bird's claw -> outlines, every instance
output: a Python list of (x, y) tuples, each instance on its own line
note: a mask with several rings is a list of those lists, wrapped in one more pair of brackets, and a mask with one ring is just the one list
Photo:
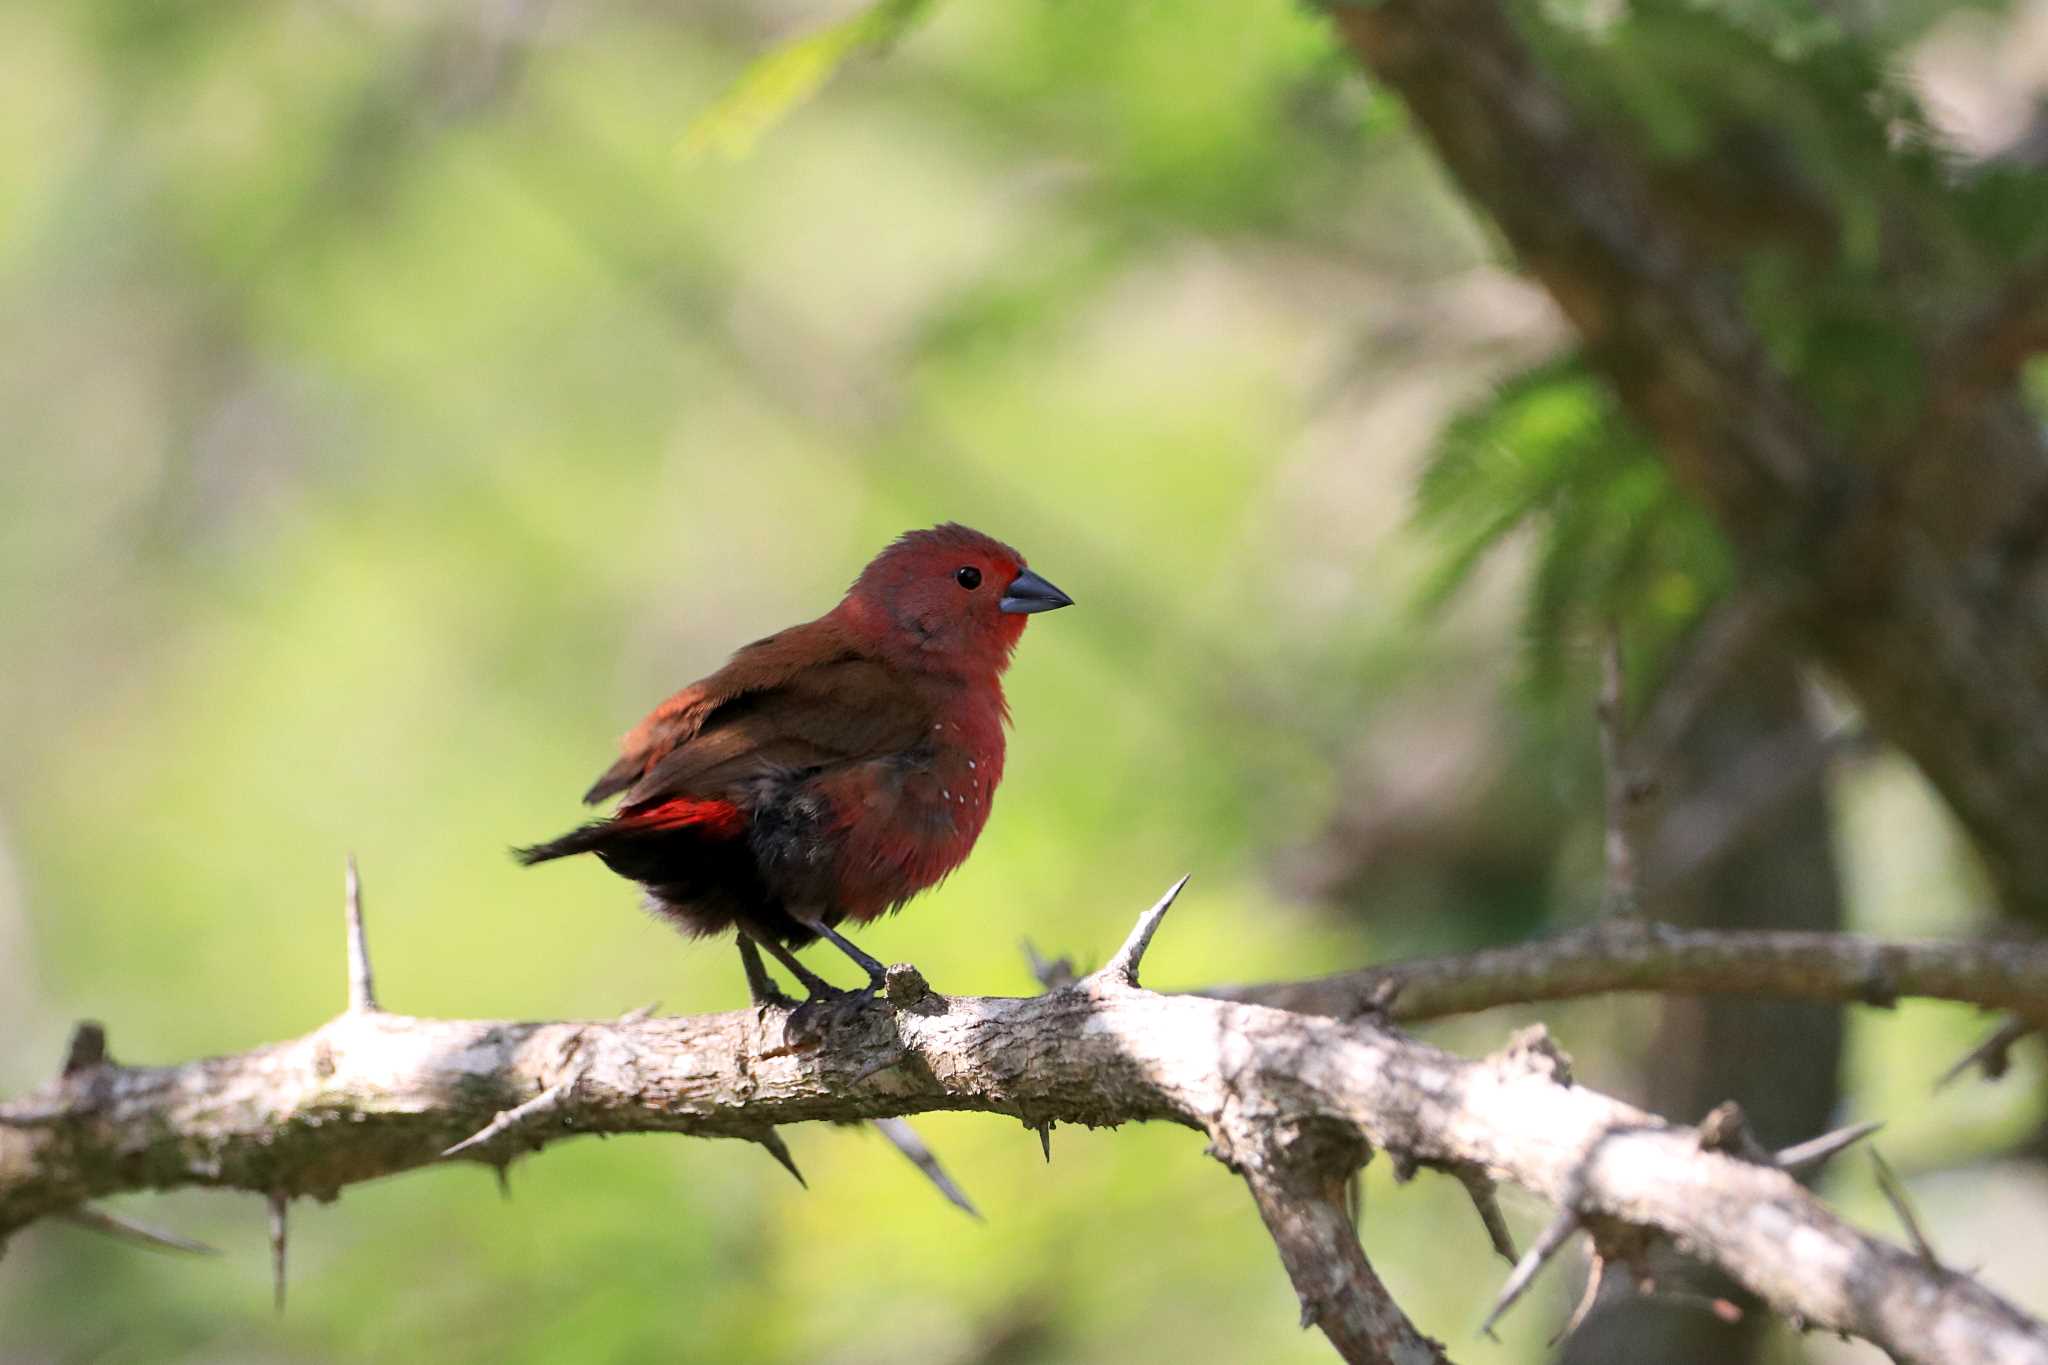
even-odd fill
[(881, 987), (872, 982), (867, 986), (853, 991), (835, 987), (813, 990), (808, 998), (796, 1006), (790, 1017), (790, 1026), (802, 1033), (811, 1033), (839, 1024), (859, 1015), (875, 1002), (881, 994)]
[(803, 1003), (782, 991), (771, 990), (754, 994), (753, 1005), (757, 1019), (764, 1019), (772, 1011), (793, 1011), (801, 1008)]

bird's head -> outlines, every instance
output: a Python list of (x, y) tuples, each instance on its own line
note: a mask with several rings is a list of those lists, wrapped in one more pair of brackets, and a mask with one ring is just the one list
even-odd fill
[(853, 584), (839, 610), (851, 624), (886, 654), (909, 666), (956, 671), (1000, 670), (1006, 665), (1030, 614), (1071, 605), (1072, 599), (1026, 567), (1023, 557), (1014, 548), (955, 522), (928, 529), (906, 533), (873, 560)]

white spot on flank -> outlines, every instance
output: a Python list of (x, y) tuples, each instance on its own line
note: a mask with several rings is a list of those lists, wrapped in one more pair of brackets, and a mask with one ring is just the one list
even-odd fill
[(951, 800), (951, 792), (947, 789), (942, 789), (942, 798)]
[(967, 765), (971, 771), (977, 767), (976, 762), (970, 758), (967, 762)]

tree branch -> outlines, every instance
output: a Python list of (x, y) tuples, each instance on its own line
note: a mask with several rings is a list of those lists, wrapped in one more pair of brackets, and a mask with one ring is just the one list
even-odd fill
[[(1787, 621), (1858, 697), (1874, 729), (1914, 757), (1972, 834), (2010, 911), (2048, 925), (2048, 856), (2038, 835), (2038, 813), (2048, 807), (2048, 448), (2013, 391), (2013, 366), (2042, 342), (2048, 297), (2038, 268), (2011, 279), (1957, 336), (1935, 334), (1923, 319), (1896, 319), (1930, 367), (1925, 419), (1899, 450), (1848, 452), (1820, 420), (1808, 395), (1774, 364), (1742, 307), (1732, 273), (1694, 238), (1696, 224), (1653, 194), (1645, 168), (1587, 122), (1496, 0), (1325, 0), (1338, 33), (1364, 64), (1399, 92), (1451, 173), (1553, 295), (1632, 414), (1654, 436), (1677, 481), (1703, 502), (1741, 553), (1753, 578), (1782, 593)], [(1532, 26), (1546, 22), (1534, 6), (1520, 9)]]
[(1263, 1168), (1245, 1174), (1262, 1219), (1301, 1298), (1301, 1326), (1319, 1326), (1344, 1359), (1386, 1365), (1448, 1365), (1440, 1344), (1420, 1334), (1401, 1312), (1365, 1257), (1357, 1230), (1345, 1209), (1342, 1182), (1317, 1188), (1278, 1178)]
[(1464, 190), (1497, 221), (1529, 270), (1545, 284), (1634, 409), (1649, 413), (1683, 479), (1750, 539), (1777, 540), (1794, 524), (1834, 455), (1813, 415), (1771, 363), (1729, 284), (1678, 225), (1660, 213), (1642, 173), (1585, 124), (1557, 82), (1541, 67), (1496, 0), (1395, 0), (1357, 5), (1338, 1), (1329, 10), (1340, 34), (1362, 61), (1398, 90)]
[[(670, 1132), (757, 1142), (786, 1122), (888, 1118), (938, 1110), (1001, 1113), (1030, 1125), (1165, 1120), (1208, 1134), (1211, 1151), (1246, 1180), (1310, 1316), (1349, 1360), (1440, 1362), (1443, 1353), (1403, 1318), (1372, 1271), (1342, 1210), (1342, 1182), (1369, 1154), (1516, 1183), (1559, 1204), (1563, 1215), (1592, 1228), (1666, 1238), (1722, 1268), (1766, 1301), (1814, 1326), (1866, 1337), (1902, 1360), (1953, 1365), (2048, 1365), (2048, 1330), (1966, 1277), (1845, 1226), (1781, 1169), (1571, 1083), (1567, 1062), (1538, 1030), (1484, 1061), (1465, 1060), (1373, 1024), (1197, 996), (1163, 996), (1128, 984), (1165, 905), (1149, 910), (1113, 969), (1026, 999), (938, 997), (910, 970), (893, 970), (887, 998), (807, 1030), (782, 1011), (572, 1022), (451, 1021), (350, 1009), (298, 1040), (171, 1067), (123, 1067), (100, 1055), (0, 1111), (0, 1237), (114, 1191), (199, 1186), (261, 1192), (278, 1212), (295, 1196), (332, 1197), (346, 1185), (435, 1163), (460, 1146), (462, 1159), (500, 1165), (508, 1142), (534, 1149), (579, 1133)], [(1867, 980), (1895, 989), (1912, 954), (1866, 944)]]
[(1889, 1007), (1903, 996), (1939, 999), (2004, 1010), (2037, 1025), (2048, 1025), (2048, 943), (2000, 941), (1884, 941), (1849, 935), (1792, 931), (1716, 931), (1611, 918), (1544, 939), (1468, 954), (1416, 959), (1304, 981), (1210, 988), (1202, 995), (1339, 1018), (1373, 1015), (1412, 1022), (1494, 1008), (1608, 993), (1738, 994)]

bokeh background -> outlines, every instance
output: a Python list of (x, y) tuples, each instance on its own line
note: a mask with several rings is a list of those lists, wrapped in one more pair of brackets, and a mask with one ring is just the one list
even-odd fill
[[(1392, 955), (1512, 940), (1597, 909), (1599, 785), (1580, 647), (1558, 687), (1530, 687), (1518, 542), (1441, 608), (1417, 605), (1447, 553), (1443, 533), (1410, 518), (1419, 467), (1449, 419), (1568, 340), (1545, 299), (1507, 272), (1389, 100), (1296, 4), (951, 3), (799, 104), (687, 157), (677, 146), (764, 50), (844, 12), (796, 4), (71, 2), (0, 7), (0, 1093), (40, 1083), (78, 1017), (102, 1019), (122, 1061), (171, 1061), (307, 1031), (341, 1005), (341, 860), (360, 857), (383, 1001), (416, 1014), (550, 1017), (738, 1007), (745, 994), (730, 948), (678, 941), (594, 864), (518, 870), (505, 847), (558, 832), (625, 725), (743, 641), (825, 609), (872, 551), (902, 529), (957, 518), (1015, 542), (1081, 605), (1033, 624), (1011, 677), (1016, 738), (993, 824), (964, 870), (864, 942), (957, 993), (1033, 990), (1021, 942), (1097, 962), (1171, 879), (1196, 876), (1147, 965), (1160, 987), (1318, 974)], [(987, 1215), (968, 1221), (875, 1136), (833, 1127), (789, 1134), (810, 1191), (744, 1145), (649, 1138), (563, 1145), (514, 1168), (509, 1204), (480, 1167), (423, 1171), (296, 1212), (290, 1311), (273, 1314), (259, 1202), (198, 1192), (119, 1201), (120, 1210), (222, 1246), (222, 1259), (156, 1257), (53, 1224), (17, 1236), (0, 1265), (0, 1361), (1323, 1361), (1247, 1197), (1183, 1130), (1058, 1131), (1046, 1166), (1033, 1133), (992, 1117), (934, 1116), (916, 1124)], [(1928, 1086), (1984, 1025), (1964, 1010), (1917, 1005), (1850, 1016), (1836, 1120), (1879, 1116), (1942, 1250), (2035, 1310), (2048, 1309), (2048, 1175), (2026, 1152), (2045, 1090), (2034, 1053), (2001, 1085)], [(1908, 767), (1879, 753), (1837, 773), (1826, 818), (1850, 925), (1890, 933), (1966, 933), (1984, 920), (1982, 889), (1952, 828)], [(1365, 1244), (1408, 1311), (1470, 1362), (1534, 1362), (1577, 1291), (1555, 1271), (1491, 1343), (1473, 1333), (1500, 1276), (1460, 1190), (1438, 1178), (1396, 1188), (1380, 1162), (1367, 1176)], [(2043, 11), (1897, 6), (1897, 48), (1960, 143), (1989, 147), (2021, 135), (2048, 63)], [(1503, 1012), (1427, 1030), (1470, 1051), (1545, 1017), (1595, 1086), (1651, 1100), (1667, 1017), (1627, 1000)], [(1894, 1232), (1860, 1160), (1825, 1182), (1852, 1217)], [(1774, 1342), (1779, 1358), (1878, 1360), (1867, 1347)], [(1510, 1206), (1525, 1239), (1545, 1209)]]

